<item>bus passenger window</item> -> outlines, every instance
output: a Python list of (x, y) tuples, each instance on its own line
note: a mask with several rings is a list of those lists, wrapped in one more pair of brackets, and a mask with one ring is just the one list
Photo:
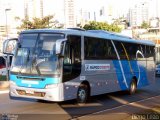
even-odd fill
[(71, 56), (70, 55), (71, 53), (69, 52), (71, 52), (69, 43), (67, 41), (65, 48), (64, 57), (63, 64), (64, 68), (63, 66), (64, 72), (64, 74), (70, 74), (72, 70)]
[(117, 50), (120, 57), (120, 59), (125, 60), (127, 60), (127, 54), (126, 47), (125, 47), (123, 42), (114, 41), (115, 46)]

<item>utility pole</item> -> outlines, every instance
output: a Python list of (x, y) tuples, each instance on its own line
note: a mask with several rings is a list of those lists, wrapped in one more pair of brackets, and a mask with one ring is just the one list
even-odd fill
[[(7, 80), (9, 80), (9, 68), (10, 64), (9, 66), (10, 60), (10, 56), (8, 54), (5, 58), (6, 64), (6, 70), (7, 76), (6, 74)], [(7, 8), (5, 9), (6, 21), (6, 37), (8, 40), (8, 30), (7, 17), (7, 12), (11, 10), (12, 9)]]

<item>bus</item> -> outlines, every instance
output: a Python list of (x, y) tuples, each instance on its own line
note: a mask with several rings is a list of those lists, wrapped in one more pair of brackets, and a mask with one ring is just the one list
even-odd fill
[[(152, 41), (142, 40), (136, 40), (129, 37), (124, 36), (109, 32), (101, 30), (87, 30), (75, 29), (69, 28), (71, 29), (45, 29), (29, 30), (21, 32), (17, 40), (6, 40), (4, 43), (3, 54), (13, 54), (12, 64), (10, 70), (10, 88), (9, 92), (10, 98), (19, 97), (58, 102), (63, 101), (74, 99), (77, 99), (78, 103), (85, 103), (88, 99), (91, 96), (113, 92), (117, 91), (128, 90), (130, 94), (136, 93), (136, 89), (150, 84), (155, 81), (155, 45)], [(16, 46), (12, 52), (6, 50), (8, 46), (11, 41), (17, 41)]]

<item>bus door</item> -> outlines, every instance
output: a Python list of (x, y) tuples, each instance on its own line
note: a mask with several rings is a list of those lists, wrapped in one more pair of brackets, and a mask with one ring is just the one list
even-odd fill
[(67, 41), (66, 42), (64, 51), (63, 66), (63, 77), (62, 81), (64, 84), (65, 91), (64, 95), (64, 99), (72, 99), (76, 97), (75, 91), (79, 88), (77, 88), (75, 82), (79, 83), (79, 78), (81, 71), (81, 36), (73, 36), (71, 35), (67, 37)]
[(67, 41), (65, 47), (64, 55), (63, 64), (63, 82), (66, 82), (71, 80), (79, 76), (81, 71), (81, 36), (75, 36), (71, 35), (67, 37)]

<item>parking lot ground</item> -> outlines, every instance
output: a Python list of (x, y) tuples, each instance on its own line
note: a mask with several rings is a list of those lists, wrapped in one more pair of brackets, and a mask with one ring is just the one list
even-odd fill
[(101, 111), (88, 115), (77, 118), (77, 119), (84, 120), (160, 120), (160, 96), (156, 96), (151, 98), (139, 101), (130, 103), (125, 105), (120, 106), (116, 108), (110, 109), (105, 110)]

